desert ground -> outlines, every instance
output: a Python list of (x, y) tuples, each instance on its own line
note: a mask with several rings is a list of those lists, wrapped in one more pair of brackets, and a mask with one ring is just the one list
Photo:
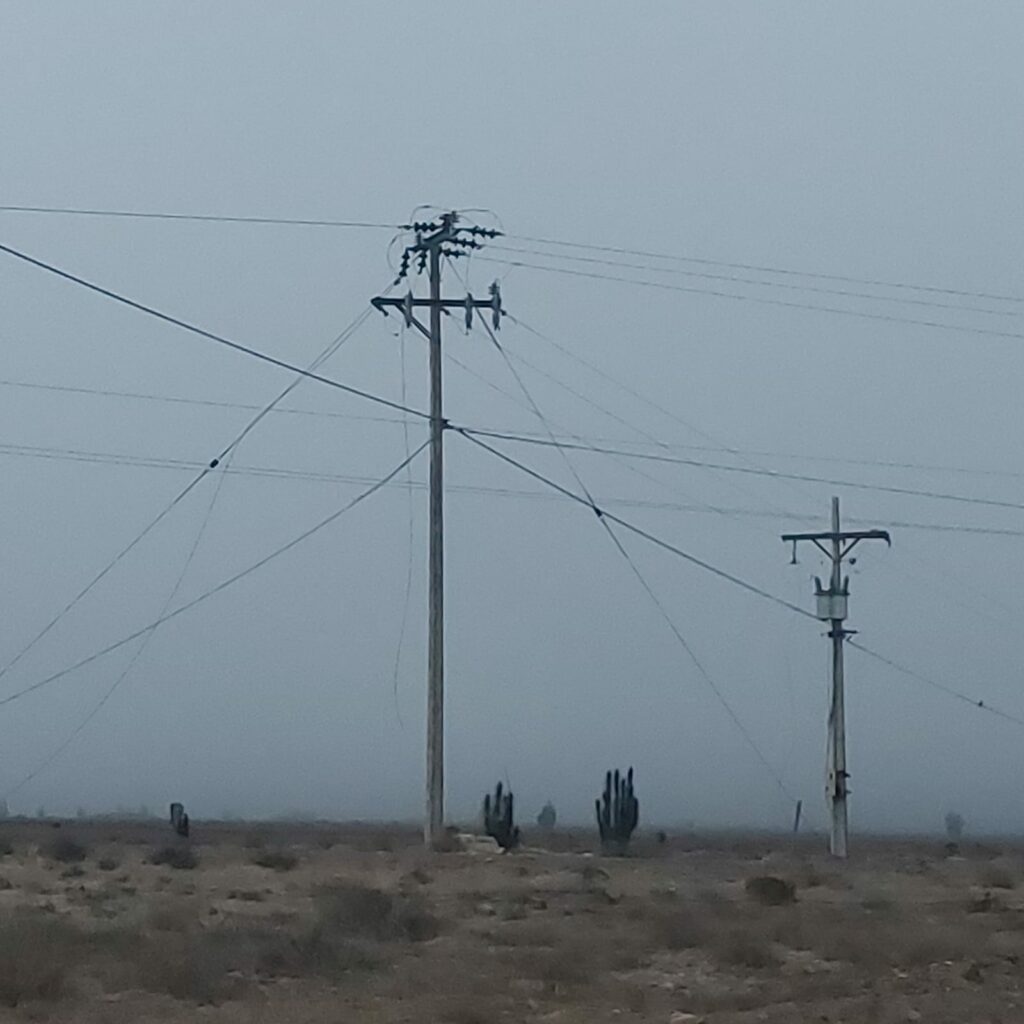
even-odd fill
[(941, 842), (858, 838), (849, 863), (829, 860), (821, 838), (721, 835), (638, 835), (627, 858), (602, 858), (588, 831), (527, 835), (525, 848), (507, 855), (475, 843), (456, 852), (426, 854), (414, 829), (400, 826), (194, 823), (191, 839), (182, 841), (162, 822), (96, 821), (0, 822), (0, 1020), (127, 1024), (131, 1022), (488, 1022), (639, 1022), (734, 1024), (758, 1022), (1020, 1022), (1024, 1014), (1024, 850), (1012, 844), (971, 842), (951, 851)]

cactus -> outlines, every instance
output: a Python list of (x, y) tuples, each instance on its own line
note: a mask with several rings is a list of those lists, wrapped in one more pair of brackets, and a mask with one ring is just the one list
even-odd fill
[(605, 785), (602, 797), (594, 802), (603, 853), (609, 855), (621, 856), (625, 854), (632, 834), (639, 820), (639, 804), (634, 794), (633, 770), (631, 767), (623, 777), (618, 770), (606, 772)]
[(548, 831), (552, 830), (555, 826), (557, 818), (556, 810), (551, 801), (548, 801), (537, 816), (537, 823), (540, 828)]
[(502, 849), (507, 851), (513, 849), (519, 844), (520, 834), (519, 829), (514, 824), (514, 798), (512, 792), (504, 793), (502, 783), (498, 781), (493, 797), (489, 794), (485, 795), (483, 805), (483, 820), (486, 834), (495, 840)]
[(178, 802), (175, 802), (170, 805), (170, 824), (178, 835), (187, 838), (189, 835), (189, 818), (182, 804)]

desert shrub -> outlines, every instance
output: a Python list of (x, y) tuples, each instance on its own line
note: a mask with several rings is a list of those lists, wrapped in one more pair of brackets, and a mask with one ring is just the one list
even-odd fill
[(354, 882), (346, 882), (320, 888), (314, 896), (315, 914), (315, 928), (334, 936), (369, 939), (381, 941), (401, 939), (414, 942), (426, 941), (439, 934), (439, 921), (422, 900), (410, 894), (395, 896), (382, 890)]
[(298, 857), (289, 851), (262, 849), (251, 858), (251, 863), (257, 866), (280, 872), (290, 871), (298, 865)]
[(107, 872), (116, 870), (120, 866), (120, 862), (114, 858), (110, 857), (103, 857), (96, 863), (99, 870)]
[(60, 875), (61, 879), (71, 879), (81, 877), (85, 875), (85, 871), (81, 864), (76, 864), (71, 865), (62, 871)]
[(796, 902), (796, 889), (794, 883), (778, 877), (768, 875), (751, 877), (745, 882), (745, 890), (749, 897), (764, 905), (782, 905)]
[(66, 835), (61, 835), (50, 844), (49, 855), (53, 860), (62, 863), (77, 863), (83, 861), (86, 857), (88, 852), (85, 846), (81, 844), (71, 837)]
[(27, 1001), (54, 1001), (64, 993), (68, 972), (88, 951), (88, 939), (80, 930), (64, 918), (37, 912), (21, 911), (5, 918), (0, 925), (0, 1004), (14, 1008)]
[(148, 862), (153, 865), (164, 865), (179, 870), (190, 870), (198, 867), (198, 859), (189, 847), (170, 845), (155, 850), (151, 852)]
[(0, 838), (0, 857), (9, 856), (13, 855), (14, 851), (14, 847), (11, 841), (6, 838)]
[(242, 983), (237, 973), (248, 973), (254, 958), (251, 942), (228, 932), (193, 930), (186, 933), (165, 932), (139, 944), (131, 955), (135, 984), (148, 991), (168, 994), (176, 999), (201, 1005), (216, 1004), (241, 994)]

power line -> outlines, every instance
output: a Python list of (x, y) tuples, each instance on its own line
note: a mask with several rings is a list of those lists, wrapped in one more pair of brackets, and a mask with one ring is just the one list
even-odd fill
[(647, 453), (632, 452), (593, 445), (583, 445), (570, 442), (550, 442), (542, 438), (469, 428), (465, 428), (467, 432), (503, 440), (539, 446), (556, 446), (625, 458), (710, 469), (723, 472), (730, 472), (812, 483), (826, 484), (873, 491), (1018, 510), (1024, 509), (1024, 503), (982, 498), (951, 493), (875, 484), (767, 469), (739, 466)]
[(599, 511), (591, 492), (570, 459), (565, 448), (557, 442), (549, 424), (494, 332), (486, 321), (480, 321), (493, 345), (497, 349), (540, 422), (549, 435), (550, 440), (558, 449), (565, 463), (585, 498), (585, 503), (598, 513), (598, 520), (616, 549), (625, 560), (645, 591), (713, 694), (724, 709), (745, 741), (767, 770), (785, 796), (795, 802), (781, 778), (768, 761), (751, 734), (744, 725), (684, 636), (606, 519)]
[(894, 661), (876, 652), (857, 641), (848, 639), (846, 643), (894, 670), (960, 701), (1020, 726), (1024, 726), (1024, 717), (1019, 717), (992, 705), (982, 699), (970, 696)]
[(11, 212), (117, 218), (250, 224), (377, 229), (399, 230), (399, 226), (385, 223), (347, 220), (283, 218), (277, 217), (209, 215), (140, 211), (32, 206), (1, 205), (0, 212)]
[(411, 408), (305, 369), (269, 354), (214, 333), (127, 297), (6, 245), (0, 244), (0, 250), (20, 260), (143, 313), (233, 350), (280, 368), (386, 407), (429, 420), (429, 414)]
[[(518, 318), (509, 317), (519, 326), (540, 340), (546, 342), (564, 355), (585, 367), (602, 379), (612, 384), (620, 390), (707, 441), (719, 445), (725, 450), (750, 466), (757, 467), (757, 464), (733, 447), (727, 445), (688, 421), (675, 412), (665, 407), (627, 385), (592, 362), (577, 354), (571, 349)], [(732, 484), (740, 493), (748, 493), (745, 488)], [(667, 450), (669, 446), (659, 442), (659, 446)]]
[[(7, 800), (27, 785), (58, 760), (61, 756), (104, 708), (144, 654), (156, 632), (156, 627), (146, 633), (126, 665), (97, 701), (64, 739), (35, 767), (4, 793), (2, 799)], [(157, 617), (161, 617), (167, 612), (179, 591), (198, 550), (221, 492), (225, 477), (222, 470), (194, 540), (175, 582)]]
[(603, 516), (684, 560), (755, 595), (809, 618), (816, 618), (813, 614), (800, 607), (689, 553), (601, 507), (595, 505), (554, 481), (503, 452), (487, 444), (466, 429), (452, 426), (453, 430), (491, 454), (577, 503), (589, 508), (597, 515)]
[[(733, 269), (922, 292), (1017, 303), (1024, 302), (1024, 297), (986, 292), (915, 284), (905, 282), (826, 273), (763, 265), (662, 253), (642, 249), (590, 244), (527, 235), (505, 234), (508, 239), (544, 245)], [(357, 220), (192, 214), (167, 212), (18, 205), (0, 205), (0, 212), (5, 212), (155, 220), (272, 225), (401, 230), (402, 225)], [(566, 258), (555, 253), (555, 258)]]
[(774, 288), (882, 302), (905, 304), (963, 312), (969, 312), (1000, 316), (1017, 316), (1017, 312), (1013, 310), (1002, 310), (909, 297), (891, 296), (806, 284), (796, 284), (672, 267), (583, 256), (550, 253), (541, 250), (521, 248), (492, 244), (489, 249), (523, 255), (534, 255), (548, 259), (581, 262), (586, 264), (685, 276), (704, 280), (721, 281), (765, 288)]
[[(556, 438), (590, 442), (596, 445), (630, 445), (636, 447), (656, 447), (667, 451), (686, 450), (804, 461), (907, 470), (1018, 479), (1024, 478), (1024, 471), (904, 461), (869, 459), (767, 449), (750, 449), (723, 444), (699, 445), (659, 440), (634, 425), (623, 421), (579, 392), (576, 396), (650, 440), (637, 440), (572, 433), (556, 434)], [(257, 411), (263, 408), (259, 404), (76, 386), (7, 379), (0, 379), (0, 386), (59, 393), (76, 394), (235, 410)], [(318, 410), (276, 406), (270, 411), (275, 415), (289, 415), (401, 425), (406, 422), (403, 418), (326, 410)], [(528, 410), (528, 405), (517, 401), (513, 395), (477, 373), (457, 358), (446, 353), (445, 358), (482, 383)], [(506, 351), (510, 356), (564, 388), (569, 386), (515, 352)], [(523, 321), (517, 320), (518, 325), (532, 331)], [(525, 436), (530, 431), (518, 431)]]
[(522, 235), (506, 234), (507, 238), (547, 245), (658, 259), (667, 261), (689, 263), (790, 276), (794, 276), (888, 288), (1018, 303), (1024, 302), (1024, 297), (978, 291), (922, 285), (904, 282), (798, 270), (790, 268), (724, 261), (603, 245), (590, 245), (576, 242)]
[(45, 687), (121, 648), (232, 586), (299, 545), (338, 519), (392, 480), (427, 447), (428, 442), (423, 442), (408, 458), (404, 459), (393, 469), (339, 509), (299, 535), (243, 570), (226, 579), (197, 597), (176, 608), (123, 638), (45, 678), (10, 694), (0, 700), (0, 706), (4, 706)]
[(769, 761), (730, 703), (726, 698), (690, 645), (645, 577), (608, 522), (602, 515), (599, 519), (618, 550), (676, 638), (742, 737), (766, 770), (784, 796), (795, 805), (797, 799), (791, 794), (782, 778)]
[[(161, 522), (197, 487), (202, 480), (233, 452), (270, 411), (297, 387), (303, 376), (298, 376), (269, 403), (260, 409), (219, 453), (207, 463), (199, 466), (197, 475), (124, 547), (35, 634), (15, 655), (0, 668), (1, 679), (18, 663), (97, 585)], [(367, 307), (329, 343), (309, 366), (315, 370), (340, 349), (369, 316), (371, 308)], [(68, 451), (63, 456), (38, 453), (40, 457), (64, 457), (87, 460), (87, 453)], [(18, 450), (18, 446), (0, 446), (0, 452), (6, 449), (13, 454), (25, 454), (25, 449)]]
[(972, 326), (958, 325), (937, 321), (897, 316), (890, 314), (797, 302), (738, 293), (599, 273), (564, 267), (544, 266), (523, 261), (504, 260), (477, 255), (476, 259), (481, 261), (584, 278), (617, 282), (662, 290), (705, 295), (713, 297), (858, 318), (893, 323), (927, 327), (941, 330), (1014, 340), (1024, 340), (1024, 333)]
[[(196, 461), (156, 457), (132, 456), (114, 453), (52, 448), (0, 445), (0, 456), (24, 457), (184, 472), (202, 470), (203, 464)], [(812, 518), (809, 513), (738, 506), (711, 506), (704, 502), (689, 503), (618, 496), (603, 498), (605, 506), (697, 513), (709, 512), (730, 517), (806, 520)], [(224, 470), (229, 475), (273, 479), (362, 485), (372, 481), (366, 476), (277, 467), (234, 464)], [(960, 523), (938, 523), (887, 518), (882, 525), (894, 528), (1003, 537), (1024, 537), (1024, 529), (978, 526)], [(464, 484), (449, 484), (447, 489), (453, 492), (499, 497), (556, 500), (558, 496), (547, 492)], [(420, 480), (401, 484), (416, 491), (427, 486)], [(851, 523), (863, 521), (853, 517)]]

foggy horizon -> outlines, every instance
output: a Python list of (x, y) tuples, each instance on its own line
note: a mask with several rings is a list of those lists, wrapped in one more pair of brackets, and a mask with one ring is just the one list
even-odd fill
[[(1024, 12), (1008, 5), (643, 4), (633, 7), (450, 2), (443, 15), (411, 4), (138, 6), (119, 1), (97, 6), (0, 4), (3, 155), (0, 159), (0, 243), (288, 364), (305, 367), (392, 283), (408, 219), (448, 210), (505, 234), (443, 272), (446, 297), (483, 296), (497, 279), (507, 316), (496, 335), (515, 373), (479, 326), (467, 334), (459, 310), (444, 321), (446, 415), (453, 425), (577, 443), (577, 449), (488, 440), (516, 460), (683, 551), (809, 614), (828, 560), (804, 545), (795, 566), (781, 533), (827, 529), (831, 495), (841, 497), (844, 525), (890, 530), (893, 545), (863, 545), (850, 572), (850, 627), (867, 648), (925, 677), (918, 681), (848, 647), (846, 677), (852, 832), (941, 832), (947, 810), (963, 814), (968, 835), (1024, 833), (1024, 806), (1011, 788), (1024, 710), (1014, 632), (1022, 599), (1014, 585), (1024, 472), (1012, 425), (1024, 363), (1018, 190), (1024, 145), (1012, 128), (1024, 91), (1018, 48)], [(499, 778), (514, 788), (524, 832), (549, 798), (566, 824), (590, 825), (606, 768), (635, 766), (642, 826), (788, 830), (799, 798), (808, 831), (825, 829), (826, 625), (764, 599), (619, 527), (615, 535), (712, 682), (710, 686), (593, 513), (450, 431), (446, 432), (447, 818), (468, 822)], [(318, 372), (393, 403), (389, 409), (307, 378), (7, 673), (9, 661), (295, 377), (1, 253), (4, 627), (0, 632), (0, 700), (143, 628), (292, 540), (387, 474), (428, 437), (424, 422), (394, 410), (428, 406), (427, 346), (397, 313), (371, 312)], [(419, 822), (423, 815), (426, 648), (427, 452), (396, 478), (308, 541), (155, 631), (136, 662), (138, 640), (0, 708), (0, 787), (14, 814), (98, 812), (183, 801), (193, 818), (284, 816)], [(160, 219), (16, 211), (15, 207), (361, 223), (369, 227)]]

